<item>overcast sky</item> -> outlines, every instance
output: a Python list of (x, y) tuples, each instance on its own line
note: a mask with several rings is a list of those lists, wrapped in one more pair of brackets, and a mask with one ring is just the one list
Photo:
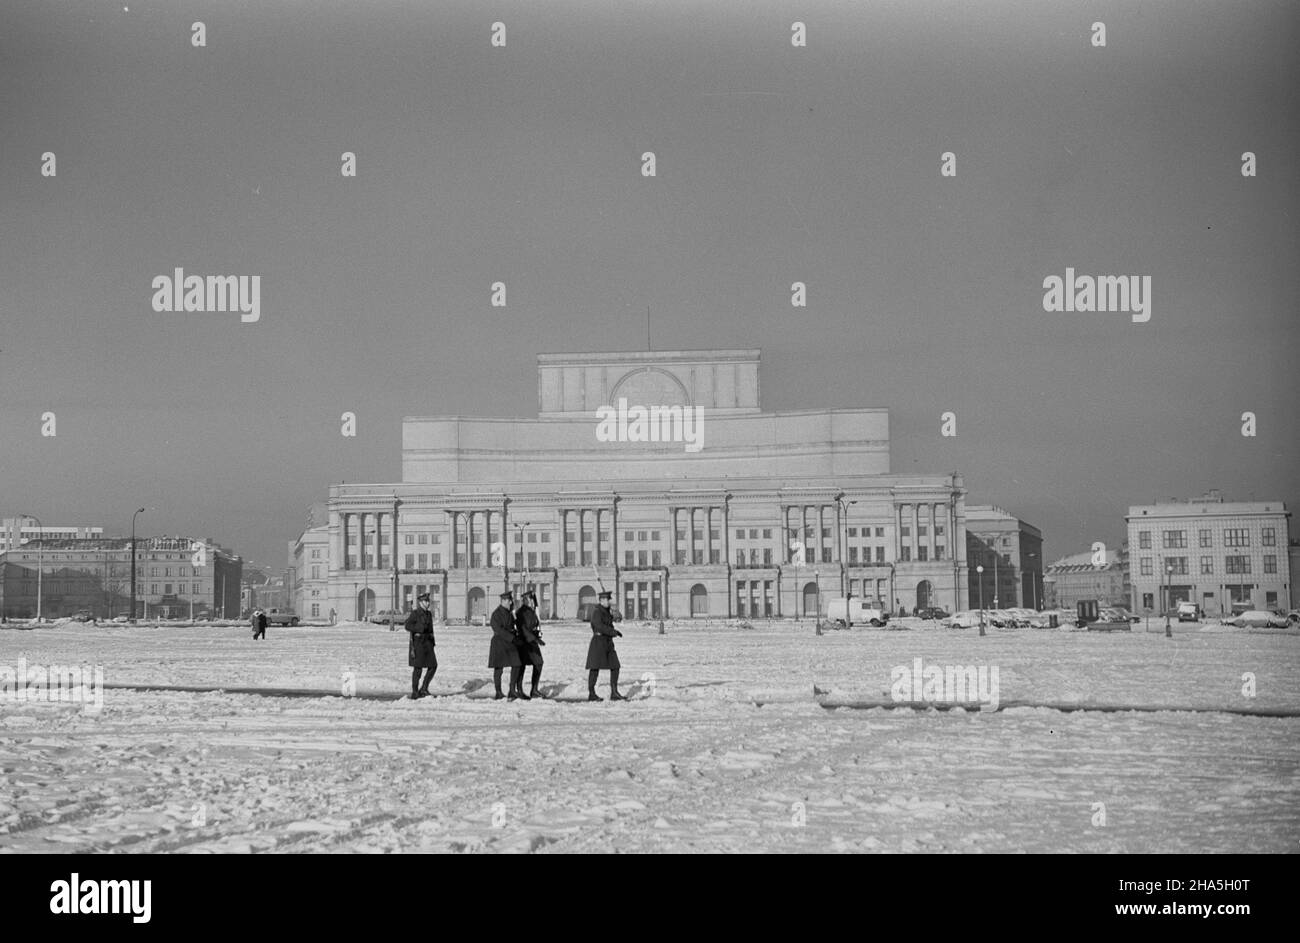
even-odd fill
[[(1219, 487), (1232, 499), (1297, 499), (1300, 248), (1297, 171), (1300, 10), (1293, 2), (996, 3), (552, 2), (142, 3), (5, 3), (0, 27), (0, 517), (26, 510), (51, 523), (90, 521), (124, 533), (136, 506), (149, 505), (143, 532), (207, 534), (277, 571), (309, 505), (334, 482), (399, 480), (402, 415), (532, 416), (536, 410), (536, 352), (644, 349), (647, 304), (655, 348), (761, 347), (764, 408), (889, 407), (894, 472), (964, 473), (971, 503), (998, 503), (1044, 530), (1048, 559), (1121, 539), (1127, 505)], [(155, 313), (150, 282), (179, 266), (189, 273), (262, 275), (260, 322), (244, 324), (236, 313)], [(1124, 312), (1044, 312), (1044, 278), (1078, 274), (1152, 276), (1151, 321), (1138, 325)], [(791, 310), (790, 284), (808, 283), (809, 308)], [(507, 282), (508, 308), (489, 307), (489, 284)], [(358, 438), (339, 436), (342, 411), (358, 413)], [(507, 23), (506, 48), (488, 45), (492, 21)], [(358, 154), (357, 178), (340, 176), (341, 152)], [(640, 177), (641, 152), (655, 151), (658, 177)], [(940, 437), (942, 412), (957, 413), (957, 437)], [(807, 48), (790, 45), (793, 21), (807, 23)], [(942, 152), (956, 153), (956, 178), (939, 176)], [(206, 23), (207, 48), (190, 46), (193, 21)], [(1257, 154), (1258, 177), (1241, 176), (1242, 152)], [(57, 414), (57, 437), (39, 435), (44, 411)], [(1257, 414), (1258, 436), (1240, 435), (1244, 411)], [(1092, 22), (1106, 23), (1106, 48), (1090, 44)], [(57, 177), (40, 175), (44, 152), (56, 154)]]

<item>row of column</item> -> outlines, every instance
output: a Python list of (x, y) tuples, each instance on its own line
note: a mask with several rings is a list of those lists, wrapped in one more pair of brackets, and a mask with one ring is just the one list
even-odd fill
[[(905, 546), (909, 547), (912, 561), (919, 559), (918, 549), (923, 545), (927, 547), (929, 560), (935, 559), (935, 548), (941, 545), (946, 547), (949, 558), (955, 557), (954, 531), (950, 505), (946, 503), (899, 504), (896, 514), (895, 547), (895, 559), (902, 559), (901, 549)], [(937, 541), (936, 524), (944, 525), (944, 542)], [(921, 541), (919, 528), (924, 523), (927, 527), (926, 541)], [(909, 525), (910, 533), (905, 542), (902, 533), (903, 525)]]
[[(560, 510), (561, 544), (561, 562), (567, 566), (571, 539), (570, 534), (576, 532), (576, 555), (573, 565), (583, 567), (586, 553), (590, 548), (593, 565), (610, 565), (600, 559), (600, 536), (603, 528), (609, 528), (611, 540), (611, 561), (616, 553), (616, 525), (612, 508), (592, 508), (564, 509)], [(587, 546), (587, 533), (592, 534), (592, 547)]]
[[(353, 569), (350, 551), (350, 537), (355, 527), (358, 538), (358, 560), (357, 569), (380, 569), (384, 522), (388, 520), (390, 536), (395, 537), (395, 513), (378, 511), (374, 512), (341, 512), (342, 534), (342, 569), (347, 570)], [(368, 560), (365, 539), (367, 531), (367, 521), (373, 519), (375, 538), (372, 552)]]
[[(670, 507), (670, 531), (672, 535), (671, 560), (675, 563), (684, 556), (685, 565), (696, 565), (696, 552), (700, 552), (699, 565), (707, 565), (715, 562), (712, 552), (714, 548), (711, 533), (715, 528), (721, 534), (718, 563), (729, 558), (727, 506), (686, 507)], [(698, 530), (701, 534), (702, 549), (698, 546), (695, 535)], [(678, 538), (679, 531), (685, 534), (684, 541)]]

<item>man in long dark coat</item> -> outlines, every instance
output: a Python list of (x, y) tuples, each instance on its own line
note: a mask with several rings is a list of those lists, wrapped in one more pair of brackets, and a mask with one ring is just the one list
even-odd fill
[(488, 666), (494, 670), (495, 700), (504, 698), (501, 688), (502, 672), (505, 667), (511, 668), (509, 700), (515, 700), (519, 695), (515, 693), (521, 681), (522, 665), (517, 646), (515, 622), (512, 609), (513, 593), (509, 591), (501, 593), (499, 605), (493, 612), (490, 623), (492, 632)]
[(612, 639), (623, 636), (621, 632), (614, 628), (615, 617), (611, 610), (612, 593), (604, 591), (599, 594), (599, 604), (593, 608), (589, 621), (593, 634), (589, 647), (587, 662), (589, 678), (589, 701), (602, 701), (595, 691), (599, 670), (610, 670), (611, 700), (624, 700), (617, 687), (620, 668), (620, 663)]
[[(433, 632), (433, 618), (430, 609), (430, 597), (428, 593), (422, 593), (417, 598), (417, 608), (407, 614), (404, 626), (410, 637), (409, 656), (408, 661), (412, 671), (412, 700), (430, 695), (429, 687), (438, 666), (435, 648), (436, 643)], [(419, 684), (422, 667), (425, 671), (423, 683)]]
[(265, 639), (266, 628), (268, 621), (266, 614), (262, 609), (257, 609), (253, 616), (253, 626), (254, 630), (253, 639), (255, 640), (259, 638)]
[(523, 694), (521, 669), (519, 683), (515, 690), (518, 697), (528, 700), (539, 696), (538, 687), (544, 661), (540, 648), (545, 644), (541, 637), (540, 621), (536, 613), (536, 596), (531, 590), (522, 595), (520, 605), (515, 614), (515, 624), (518, 635), (517, 642), (521, 661), (524, 666), (532, 665), (532, 672), (530, 694)]

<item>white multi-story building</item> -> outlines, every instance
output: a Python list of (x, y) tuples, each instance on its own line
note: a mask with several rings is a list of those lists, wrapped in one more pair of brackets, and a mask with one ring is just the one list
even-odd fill
[(103, 528), (99, 526), (79, 524), (45, 525), (38, 526), (37, 519), (29, 516), (0, 518), (0, 553), (15, 549), (31, 540), (62, 540), (93, 539), (103, 537)]
[[(542, 618), (573, 617), (606, 585), (628, 617), (798, 617), (824, 612), (829, 599), (847, 592), (895, 610), (917, 606), (967, 607), (964, 484), (958, 475), (890, 474), (888, 410), (876, 407), (766, 412), (760, 408), (758, 350), (709, 350), (538, 355), (539, 415), (528, 419), (404, 418), (402, 424), (401, 482), (332, 485), (328, 503), (328, 601), (344, 618), (358, 618), (377, 608), (409, 609), (418, 593), (429, 592), (438, 618), (462, 619), (487, 614), (502, 586), (535, 589)], [(651, 409), (669, 425), (640, 422)], [(300, 581), (313, 562), (298, 558)]]
[(1289, 512), (1282, 501), (1226, 502), (1217, 490), (1188, 501), (1130, 507), (1127, 516), (1132, 604), (1133, 612), (1160, 611), (1182, 601), (1198, 603), (1206, 613), (1216, 615), (1230, 613), (1235, 603), (1263, 610), (1286, 606), (1291, 598), (1291, 573), (1289, 555)]

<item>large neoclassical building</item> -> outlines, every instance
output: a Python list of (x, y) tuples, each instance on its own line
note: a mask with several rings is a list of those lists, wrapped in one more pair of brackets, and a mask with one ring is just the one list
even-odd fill
[[(538, 416), (526, 419), (404, 417), (401, 482), (331, 486), (325, 524), (296, 543), (326, 561), (314, 563), (313, 604), (358, 619), (378, 609), (410, 609), (417, 594), (429, 591), (437, 617), (454, 621), (486, 614), (503, 587), (535, 589), (543, 618), (572, 617), (605, 586), (629, 618), (736, 617), (802, 617), (825, 611), (829, 600), (848, 592), (892, 608), (937, 605), (952, 610), (968, 606), (963, 482), (958, 475), (891, 475), (888, 410), (880, 408), (762, 411), (758, 350), (710, 350), (538, 355)], [(298, 561), (299, 578), (306, 578), (313, 562)]]

